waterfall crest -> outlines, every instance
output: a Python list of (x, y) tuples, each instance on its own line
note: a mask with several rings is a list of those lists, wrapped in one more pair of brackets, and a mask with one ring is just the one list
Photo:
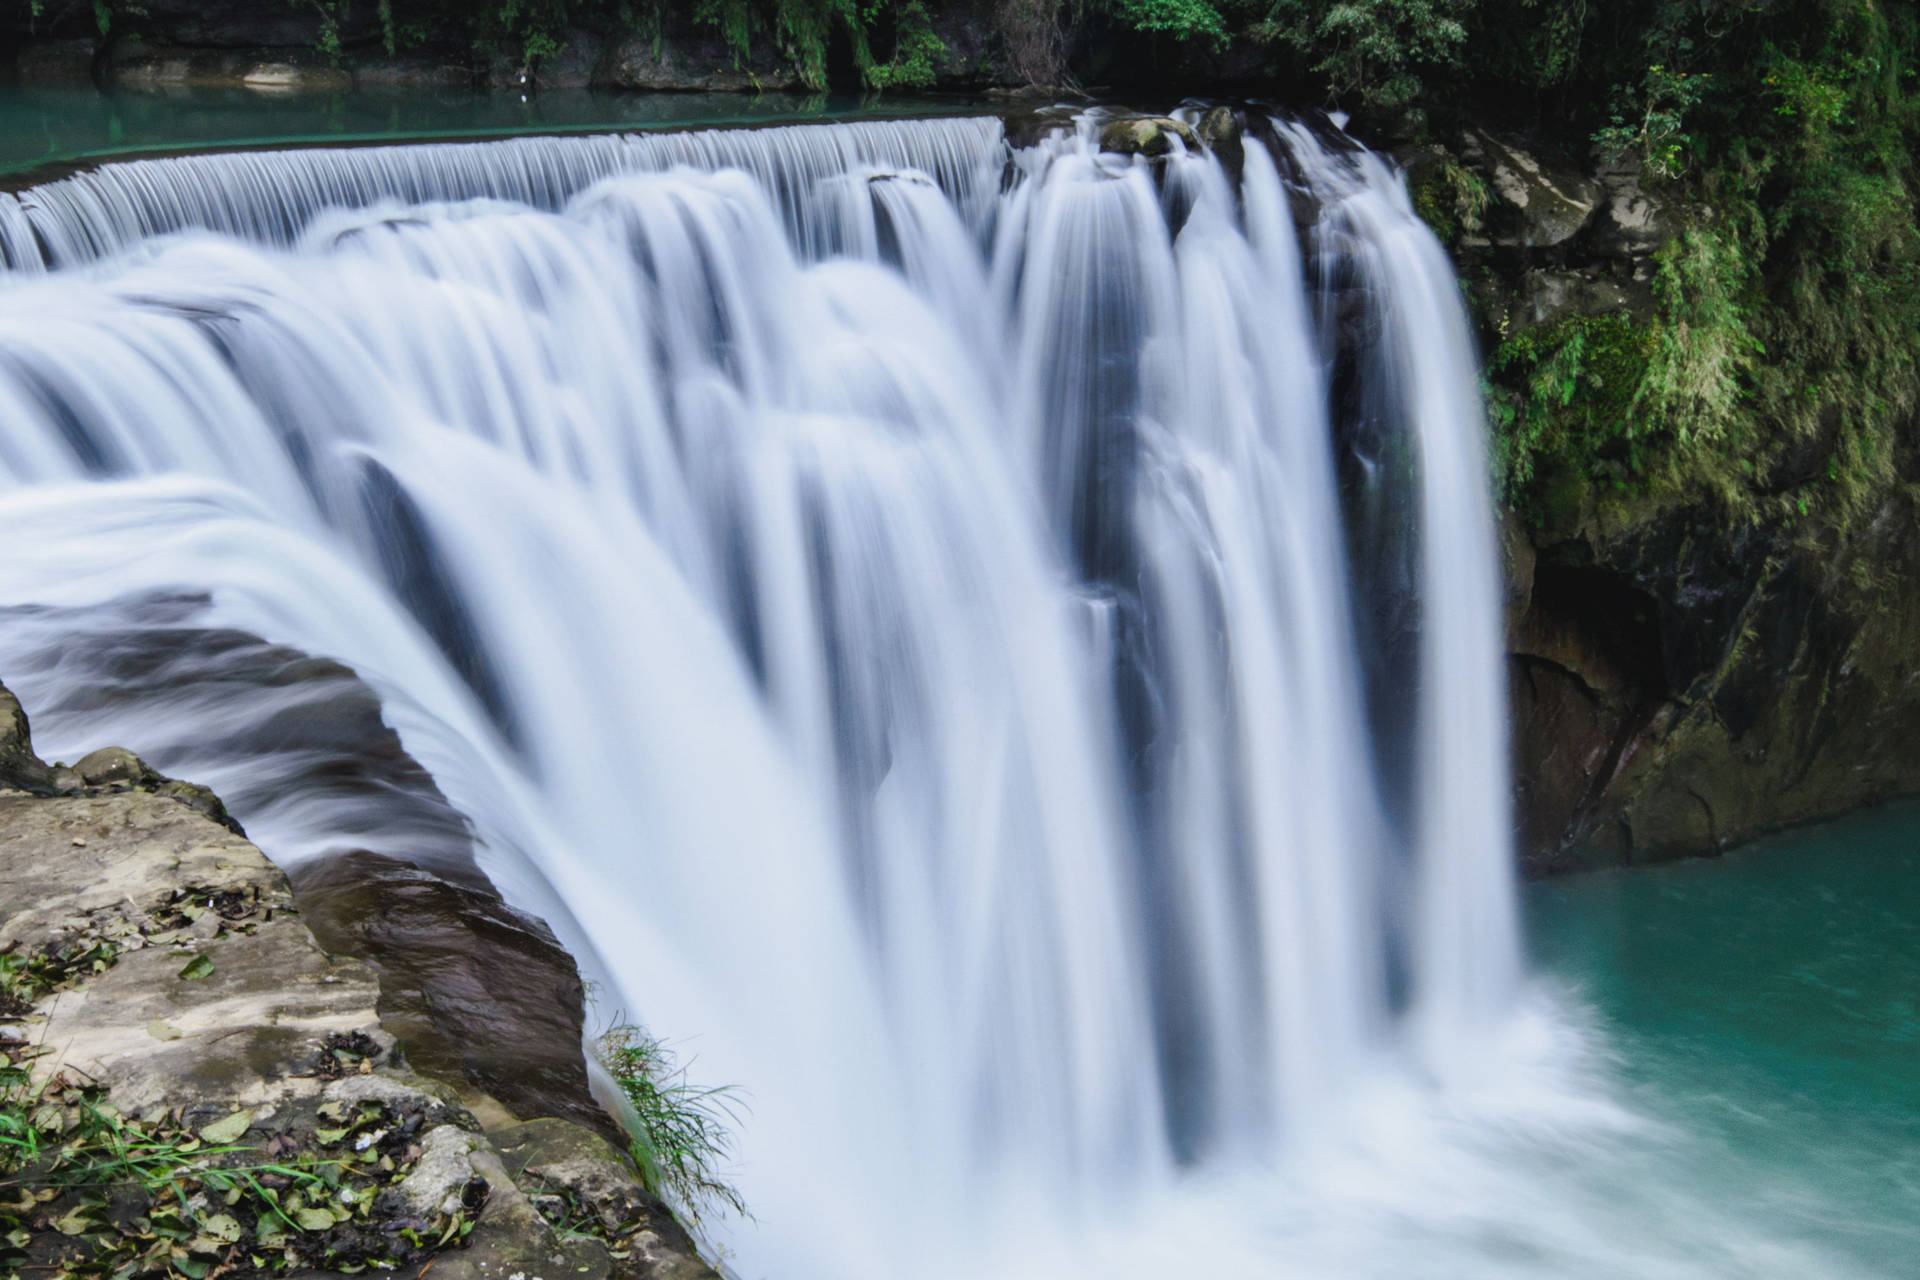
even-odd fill
[[(1445, 259), (1378, 158), (1290, 123), (1253, 120), (1238, 174), (1205, 153), (1150, 160), (1101, 154), (1094, 118), (1015, 150), (992, 119), (192, 157), (116, 164), (0, 199), (0, 506), (10, 530), (0, 604), (48, 606), (31, 627), (0, 627), (0, 651), (51, 750), (103, 731), (174, 769), (184, 714), (220, 740), (222, 708), (201, 698), (101, 712), (55, 655), (113, 609), (147, 630), (226, 625), (348, 664), (381, 694), (387, 719), (471, 826), (483, 863), (514, 899), (547, 916), (621, 1007), (691, 1048), (701, 1080), (740, 1085), (750, 1105), (737, 1177), (757, 1220), (711, 1228), (741, 1276), (977, 1275), (980, 1221), (1062, 1223), (1117, 1213), (1200, 1171), (1256, 1165), (1341, 1123), (1355, 1077), (1386, 1062), (1445, 1079), (1509, 1009), (1517, 981), (1494, 543), (1470, 339)], [(316, 799), (240, 815), (281, 862), (326, 856), (364, 826)], [(249, 763), (202, 749), (190, 763), (223, 790)]]

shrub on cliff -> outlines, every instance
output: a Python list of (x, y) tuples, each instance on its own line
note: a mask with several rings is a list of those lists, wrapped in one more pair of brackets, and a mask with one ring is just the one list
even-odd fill
[(1495, 347), (1491, 363), (1498, 449), (1520, 498), (1543, 457), (1579, 481), (1668, 486), (1719, 499), (1730, 511), (1849, 523), (1894, 476), (1900, 437), (1920, 399), (1920, 239), (1915, 220), (1920, 38), (1912, 9), (1846, 0), (1643, 0), (1607, 12), (1557, 0), (1482, 0), (1458, 86), (1467, 101), (1502, 95), (1507, 119), (1547, 142), (1632, 162), (1683, 221), (1658, 260), (1648, 363), (1626, 406), (1589, 400), (1578, 432), (1567, 427), (1567, 387), (1584, 358), (1583, 348), (1555, 344), (1567, 335), (1525, 334), (1521, 347)]

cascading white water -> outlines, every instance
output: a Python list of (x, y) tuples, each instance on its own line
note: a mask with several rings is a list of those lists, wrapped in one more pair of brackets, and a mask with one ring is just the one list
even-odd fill
[[(744, 1090), (739, 1184), (756, 1217), (707, 1227), (742, 1277), (1161, 1274), (1170, 1256), (1235, 1274), (1395, 1275), (1401, 1259), (1295, 1227), (1243, 1226), (1215, 1257), (1190, 1239), (1272, 1211), (1278, 1193), (1220, 1215), (1192, 1190), (1375, 1130), (1385, 1113), (1507, 1077), (1495, 1045), (1518, 988), (1493, 540), (1470, 343), (1447, 264), (1379, 160), (1303, 128), (1253, 121), (1239, 175), (1203, 153), (1153, 163), (1099, 153), (1092, 121), (1013, 152), (992, 119), (188, 158), (115, 165), (0, 200), (0, 247), (15, 273), (0, 299), (0, 604), (56, 607), (0, 627), (0, 657), (53, 753), (114, 738), (239, 796), (255, 763), (210, 749), (263, 704), (198, 696), (101, 708), (58, 648), (83, 649), (105, 610), (153, 632), (221, 624), (348, 664), (380, 693), (386, 717), (474, 830), (483, 863), (513, 899), (548, 917), (625, 1010), (689, 1050), (698, 1079)], [(1366, 600), (1388, 577), (1347, 574), (1359, 498), (1339, 484), (1360, 465), (1400, 467), (1413, 505), (1387, 542), (1417, 621), (1412, 665), (1370, 663)], [(241, 818), (287, 864), (359, 842), (339, 807), (264, 796)], [(1093, 1246), (1118, 1223), (1160, 1220), (1160, 1245)], [(1323, 1195), (1278, 1214), (1346, 1222)], [(1340, 362), (1359, 370), (1359, 401), (1330, 388)]]

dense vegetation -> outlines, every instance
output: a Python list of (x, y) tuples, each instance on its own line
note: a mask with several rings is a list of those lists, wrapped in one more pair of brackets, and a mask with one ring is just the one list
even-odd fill
[(1490, 342), (1489, 372), (1499, 451), (1511, 494), (1536, 510), (1552, 506), (1551, 487), (1599, 484), (1629, 493), (1665, 487), (1712, 492), (1737, 515), (1820, 516), (1808, 525), (1850, 525), (1896, 475), (1900, 429), (1909, 422), (1920, 385), (1920, 243), (1915, 227), (1915, 11), (1861, 0), (1661, 0), (1600, 8), (1563, 0), (1484, 0), (1463, 52), (1433, 80), (1472, 103), (1524, 85), (1524, 115), (1511, 122), (1566, 148), (1634, 158), (1644, 182), (1678, 214), (1673, 236), (1657, 256), (1651, 325), (1616, 316), (1577, 318)]
[[(1417, 144), (1448, 139), (1467, 122), (1526, 136), (1530, 146), (1588, 170), (1595, 159), (1638, 164), (1642, 184), (1671, 212), (1672, 236), (1656, 257), (1651, 317), (1575, 316), (1541, 328), (1484, 331), (1497, 458), (1510, 500), (1539, 520), (1596, 487), (1629, 496), (1663, 491), (1716, 497), (1736, 516), (1775, 515), (1827, 530), (1855, 522), (1898, 475), (1899, 441), (1920, 393), (1920, 244), (1915, 215), (1919, 25), (1914, 5), (1858, 0), (1272, 0), (1109, 0), (1108, 23), (1155, 34), (1157, 67), (1210, 69), (1294, 100), (1313, 94), (1358, 113), (1374, 130)], [(1442, 196), (1421, 203), (1442, 234), (1456, 237), (1487, 199), (1475, 176), (1447, 162), (1435, 168)]]

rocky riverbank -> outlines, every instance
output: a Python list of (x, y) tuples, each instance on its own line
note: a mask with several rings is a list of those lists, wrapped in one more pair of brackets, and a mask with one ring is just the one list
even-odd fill
[[(418, 869), (358, 868), (355, 888), (384, 885), (382, 910), (346, 912), (347, 895), (318, 893), (334, 917), (316, 940), (290, 886), (205, 790), (160, 777), (125, 750), (104, 749), (67, 768), (37, 759), (20, 704), (0, 688), (0, 1228), (0, 1269), (83, 1276), (239, 1276), (393, 1269), (411, 1275), (656, 1280), (713, 1277), (670, 1214), (635, 1178), (610, 1119), (587, 1099), (579, 976), (543, 928), (476, 889), (439, 884)], [(492, 1000), (478, 977), (490, 953), (544, 956), (519, 970), (528, 998)], [(499, 1046), (546, 1039), (562, 1045), (521, 1075), (501, 1068)], [(427, 992), (464, 991), (468, 1007), (426, 1016)], [(380, 929), (400, 917), (423, 946), (387, 947)]]

